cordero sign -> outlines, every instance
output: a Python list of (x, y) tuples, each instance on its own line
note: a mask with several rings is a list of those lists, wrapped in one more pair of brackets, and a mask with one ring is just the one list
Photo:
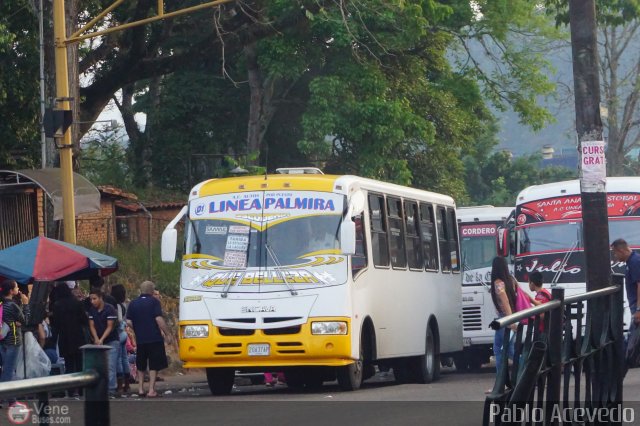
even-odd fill
[(460, 233), (462, 237), (477, 237), (492, 236), (496, 236), (497, 232), (497, 226), (489, 224), (483, 224), (481, 225), (462, 225), (460, 228)]

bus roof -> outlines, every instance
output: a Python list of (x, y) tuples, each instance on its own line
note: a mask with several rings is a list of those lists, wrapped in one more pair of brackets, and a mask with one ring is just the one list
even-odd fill
[(349, 194), (358, 189), (376, 192), (389, 193), (407, 198), (421, 200), (428, 200), (446, 205), (455, 206), (453, 198), (449, 196), (432, 192), (351, 175), (290, 174), (277, 174), (273, 175), (260, 175), (213, 179), (202, 182), (193, 187), (188, 200), (216, 194), (269, 190), (273, 191), (300, 190), (331, 192)]
[(476, 206), (469, 207), (461, 207), (457, 208), (456, 213), (459, 222), (461, 223), (497, 221), (503, 221), (507, 219), (514, 209), (513, 207)]
[[(518, 196), (516, 202), (518, 205), (527, 203), (532, 201), (551, 198), (576, 195), (580, 194), (580, 190), (579, 179), (531, 186), (521, 191)], [(626, 192), (637, 192), (640, 187), (640, 177), (608, 177), (606, 187), (607, 192), (615, 193)]]

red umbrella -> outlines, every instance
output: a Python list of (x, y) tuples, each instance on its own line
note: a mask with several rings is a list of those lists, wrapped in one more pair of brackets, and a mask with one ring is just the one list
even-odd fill
[(44, 237), (38, 237), (0, 251), (0, 276), (15, 280), (20, 283), (25, 283), (33, 281), (48, 281), (86, 279), (98, 276), (105, 276), (116, 271), (118, 267), (117, 259), (88, 249), (80, 246)]

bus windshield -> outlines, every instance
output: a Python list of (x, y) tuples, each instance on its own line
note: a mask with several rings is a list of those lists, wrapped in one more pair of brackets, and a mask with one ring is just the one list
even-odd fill
[[(186, 254), (204, 254), (220, 260), (230, 266), (245, 267), (267, 267), (292, 266), (309, 262), (309, 257), (315, 254), (339, 254), (339, 232), (341, 215), (329, 215), (305, 216), (269, 225), (265, 229), (259, 230), (249, 225), (240, 224), (226, 219), (214, 219), (192, 220), (188, 228)], [(236, 257), (235, 261), (230, 259), (230, 252)]]
[(341, 194), (313, 191), (258, 191), (216, 194), (190, 201), (189, 221), (186, 225), (185, 255), (182, 284), (184, 288), (201, 291), (246, 292), (293, 291), (327, 285), (340, 285), (348, 282), (348, 257), (341, 254), (339, 237), (346, 196)]
[(640, 248), (640, 218), (626, 219), (609, 219), (609, 236), (611, 241), (621, 238), (625, 239), (630, 246), (634, 248)]
[(464, 271), (469, 270), (490, 267), (493, 259), (496, 255), (496, 238), (493, 236), (487, 236), (485, 237), (469, 237), (461, 239), (462, 260)]
[[(569, 221), (571, 222), (553, 223), (547, 223), (524, 226), (517, 230), (518, 248), (518, 254), (542, 253), (554, 251), (558, 252), (571, 250), (575, 243), (578, 242), (576, 248), (580, 250), (583, 246), (582, 233), (582, 221)], [(633, 218), (615, 219), (609, 218), (609, 239), (612, 241), (618, 238), (624, 238), (631, 247), (640, 247), (640, 218)]]
[(530, 226), (524, 226), (517, 230), (518, 250), (518, 254), (538, 253), (570, 250), (578, 240), (578, 247), (582, 247), (582, 235), (581, 222), (575, 221), (558, 223), (548, 224), (541, 224)]

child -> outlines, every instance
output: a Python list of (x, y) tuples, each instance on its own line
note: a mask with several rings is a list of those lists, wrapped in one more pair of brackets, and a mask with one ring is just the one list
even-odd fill
[[(536, 293), (535, 298), (531, 299), (532, 303), (537, 306), (545, 303), (549, 302), (552, 298), (551, 294), (547, 290), (543, 288), (543, 280), (541, 272), (533, 272), (529, 278), (529, 288), (531, 291)], [(544, 332), (544, 314), (540, 314), (540, 332)]]

